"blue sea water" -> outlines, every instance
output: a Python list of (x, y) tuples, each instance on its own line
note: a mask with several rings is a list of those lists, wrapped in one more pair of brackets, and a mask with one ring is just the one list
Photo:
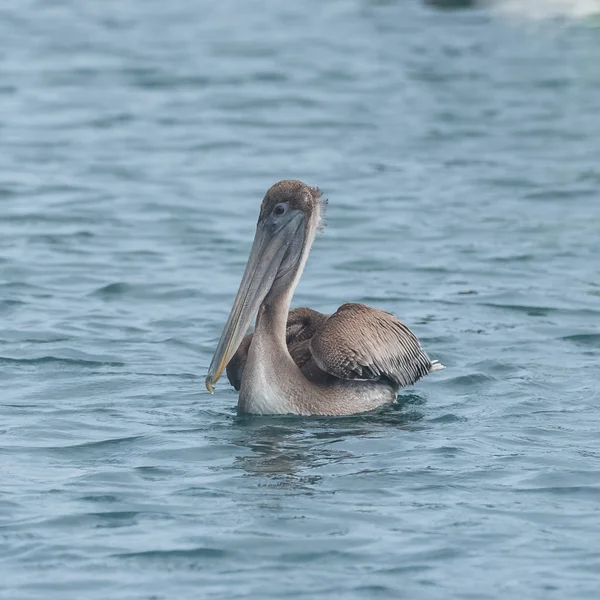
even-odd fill
[[(600, 30), (595, 2), (358, 0), (305, 1), (3, 0), (0, 10), (0, 591), (2, 599), (172, 599), (393, 598), (497, 600), (600, 597)], [(328, 226), (314, 246), (293, 304), (332, 313), (343, 301), (363, 302), (394, 313), (414, 330), (431, 356), (448, 367), (400, 393), (398, 405), (374, 414), (343, 418), (239, 418), (235, 393), (223, 380), (211, 396), (202, 383), (248, 256), (261, 197), (272, 182), (293, 177), (321, 187), (329, 201)]]

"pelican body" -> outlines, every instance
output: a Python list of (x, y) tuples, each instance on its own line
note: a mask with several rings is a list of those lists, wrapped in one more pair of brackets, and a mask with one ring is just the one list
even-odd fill
[[(277, 182), (268, 190), (262, 202), (254, 241), (241, 283), (206, 377), (206, 386), (210, 393), (225, 369), (230, 382), (239, 393), (238, 412), (244, 414), (346, 415), (368, 411), (395, 401), (398, 390), (443, 367), (429, 358), (412, 332), (391, 314), (360, 304), (344, 304), (331, 316), (306, 308), (290, 309), (292, 297), (302, 273), (325, 207), (319, 190), (294, 179)], [(255, 315), (256, 322), (253, 334), (246, 335)]]

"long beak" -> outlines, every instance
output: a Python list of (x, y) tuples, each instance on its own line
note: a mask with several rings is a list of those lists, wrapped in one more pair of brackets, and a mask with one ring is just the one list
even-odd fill
[(264, 223), (258, 225), (253, 244), (243, 277), (229, 316), (209, 368), (205, 383), (207, 390), (212, 393), (215, 385), (246, 334), (261, 304), (271, 288), (294, 234), (303, 222), (303, 215), (298, 211), (290, 211), (290, 217), (286, 224), (273, 234)]

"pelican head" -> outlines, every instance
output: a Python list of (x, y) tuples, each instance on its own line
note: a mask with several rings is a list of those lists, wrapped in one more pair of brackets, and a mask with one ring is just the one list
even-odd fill
[(277, 183), (268, 190), (262, 202), (253, 244), (240, 286), (210, 366), (205, 382), (209, 392), (214, 392), (214, 386), (240, 345), (261, 305), (285, 294), (289, 301), (300, 276), (321, 217), (321, 196), (319, 190), (296, 180), (285, 180)]

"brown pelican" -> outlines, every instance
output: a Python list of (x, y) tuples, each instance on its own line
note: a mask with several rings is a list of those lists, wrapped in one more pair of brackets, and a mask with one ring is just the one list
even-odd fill
[[(275, 183), (267, 192), (262, 202), (253, 245), (237, 295), (208, 371), (206, 386), (210, 393), (226, 367), (229, 381), (239, 393), (238, 413), (262, 414), (345, 415), (367, 411), (395, 401), (398, 388), (412, 384), (429, 373), (444, 368), (436, 361), (430, 360), (411, 331), (391, 314), (360, 304), (344, 304), (331, 317), (304, 307), (289, 311), (292, 296), (301, 275), (322, 216), (323, 204), (319, 190), (294, 179)], [(245, 336), (256, 315), (254, 334)]]

